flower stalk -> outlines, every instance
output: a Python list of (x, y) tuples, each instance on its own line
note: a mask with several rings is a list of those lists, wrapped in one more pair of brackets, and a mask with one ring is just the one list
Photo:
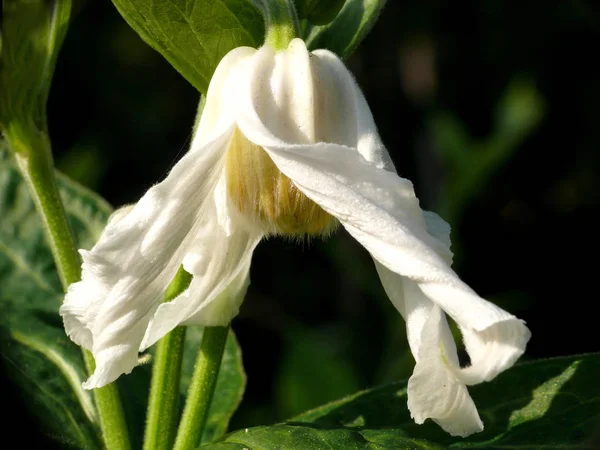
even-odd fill
[(295, 8), (291, 0), (263, 0), (266, 33), (265, 38), (265, 44), (269, 45), (276, 50), (285, 50), (288, 46), (292, 39), (300, 36), (300, 28)]
[[(158, 342), (153, 367), (152, 380), (151, 384), (144, 442), (144, 450), (167, 450), (172, 448), (177, 427), (180, 382), (186, 327), (177, 327)], [(176, 297), (187, 288), (193, 277), (181, 267), (166, 291), (165, 301), (169, 301)]]
[(229, 327), (205, 327), (202, 338), (201, 346), (196, 363), (185, 406), (173, 450), (194, 450), (200, 445), (216, 384), (228, 334)]
[[(49, 140), (47, 133), (36, 130), (29, 130), (26, 137), (22, 132), (15, 136), (9, 131), (6, 135), (9, 146), (16, 150), (15, 155), (20, 170), (27, 183), (37, 209), (40, 215), (49, 239), (51, 249), (63, 288), (66, 292), (69, 285), (80, 280), (81, 263), (57, 186)], [(123, 412), (115, 384), (93, 390), (103, 442), (107, 450), (130, 450), (130, 444)], [(95, 369), (94, 358), (88, 350), (82, 350), (86, 367), (89, 373), (93, 373)], [(23, 152), (25, 143), (29, 143), (35, 148), (28, 148)], [(24, 127), (19, 130), (23, 132)]]

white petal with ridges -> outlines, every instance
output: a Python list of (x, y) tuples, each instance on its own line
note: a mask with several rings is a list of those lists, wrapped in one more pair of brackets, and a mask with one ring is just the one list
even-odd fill
[(386, 292), (395, 305), (400, 301), (400, 311), (405, 319), (409, 344), (416, 361), (415, 367), (407, 388), (408, 407), (415, 422), (420, 424), (429, 418), (433, 419), (446, 431), (453, 435), (464, 436), (480, 431), (484, 428), (475, 406), (463, 382), (457, 375), (459, 368), (456, 347), (441, 309), (425, 296), (416, 283), (393, 272), (376, 262), (377, 269)]
[(250, 59), (258, 50), (250, 47), (240, 47), (233, 50), (223, 57), (216, 69), (211, 80), (206, 96), (206, 100), (199, 123), (195, 132), (196, 138), (203, 142), (211, 141), (215, 136), (219, 136), (231, 126), (231, 117), (236, 108), (237, 76), (243, 76), (243, 67), (246, 61)]
[(203, 210), (221, 174), (223, 156), (231, 136), (232, 130), (202, 148), (194, 147), (173, 169), (164, 181), (150, 189), (132, 209), (120, 219), (109, 223), (98, 242), (90, 252), (83, 252), (82, 281), (71, 286), (60, 311), (63, 317), (67, 334), (77, 343), (91, 350), (96, 360), (96, 371), (83, 387), (89, 388), (100, 387), (115, 380), (120, 374), (130, 372), (136, 364), (139, 347), (149, 322), (164, 294), (166, 287), (176, 272), (203, 214)]
[(417, 363), (408, 384), (408, 407), (416, 423), (422, 423), (428, 418), (432, 418), (447, 432), (455, 436), (460, 436), (464, 437), (483, 430), (483, 424), (480, 419), (476, 408), (465, 386), (455, 376), (454, 369), (457, 365), (456, 354), (456, 348), (448, 325), (441, 309), (424, 297), (421, 303), (429, 306), (428, 318), (422, 328), (421, 339)]
[[(513, 364), (523, 352), (530, 334), (523, 322), (489, 302), (482, 299), (457, 277), (448, 264), (449, 251), (443, 256), (443, 242), (429, 234), (411, 186), (396, 175), (369, 164), (357, 154), (336, 146), (322, 144), (304, 148), (270, 147), (266, 149), (281, 171), (291, 178), (306, 195), (338, 219), (347, 230), (388, 270), (403, 277), (403, 299), (394, 301), (400, 311), (404, 308), (412, 351), (419, 347), (418, 331), (428, 316), (421, 308), (412, 316), (406, 314), (406, 290), (411, 284), (444, 310), (458, 323), (463, 331), (468, 350), (477, 349), (480, 358), (474, 358), (470, 367), (464, 369), (454, 368), (453, 381), (461, 385), (465, 383), (472, 384), (490, 379)], [(467, 402), (468, 393), (457, 387), (447, 392), (462, 396), (455, 401)]]
[(247, 224), (238, 222), (225, 227), (218, 217), (217, 202), (227, 202), (223, 191), (217, 189), (216, 193), (222, 192), (220, 196), (213, 196), (211, 204), (205, 211), (201, 227), (197, 229), (195, 238), (189, 247), (183, 261), (184, 269), (195, 276), (188, 289), (171, 301), (160, 305), (149, 325), (141, 346), (142, 350), (152, 345), (159, 339), (178, 325), (226, 326), (237, 314), (249, 284), (249, 271), (252, 254), (263, 234), (252, 228)]
[(331, 131), (323, 136), (322, 141), (341, 144), (356, 148), (365, 159), (378, 167), (394, 171), (394, 166), (388, 153), (380, 138), (370, 110), (363, 95), (351, 74), (340, 59), (333, 53), (327, 50), (317, 50), (313, 53), (314, 57), (313, 69), (315, 74), (321, 81), (318, 96), (330, 99), (329, 102), (336, 105), (328, 108), (327, 113), (321, 116), (320, 121), (327, 122)]

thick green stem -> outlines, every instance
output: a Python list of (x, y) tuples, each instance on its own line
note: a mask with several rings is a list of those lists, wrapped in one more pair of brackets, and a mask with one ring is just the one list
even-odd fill
[[(72, 236), (71, 231), (62, 202), (59, 195), (55, 177), (52, 159), (49, 149), (50, 145), (46, 136), (38, 136), (35, 142), (41, 147), (28, 151), (26, 157), (16, 152), (16, 157), (20, 170), (28, 184), (36, 206), (48, 235), (51, 249), (63, 287), (66, 291), (69, 285), (80, 280), (81, 262)], [(12, 147), (12, 141), (8, 135), (9, 141)]]
[(300, 36), (300, 28), (295, 8), (292, 0), (262, 0), (264, 9), (266, 38), (265, 39), (265, 44), (269, 45), (276, 50), (286, 50), (292, 39)]
[[(177, 327), (158, 342), (153, 365), (153, 370), (149, 401), (144, 443), (144, 450), (168, 450), (172, 448), (177, 427), (180, 379), (186, 330), (186, 327)], [(167, 290), (165, 301), (171, 300), (184, 291), (192, 280), (192, 276), (181, 267)]]
[(185, 407), (173, 450), (194, 450), (200, 445), (218, 376), (222, 358), (228, 334), (229, 327), (204, 327), (202, 341), (191, 382)]
[[(6, 135), (9, 145), (16, 149), (22, 149), (26, 142), (35, 147), (16, 152), (16, 158), (21, 171), (29, 187), (37, 209), (41, 217), (48, 236), (52, 252), (63, 287), (66, 291), (69, 285), (80, 280), (81, 274), (81, 263), (62, 202), (58, 191), (50, 148), (50, 142), (46, 133), (35, 130), (30, 130), (26, 141), (17, 136)], [(101, 433), (107, 450), (130, 450), (130, 445), (126, 425), (116, 386), (110, 385), (93, 391), (99, 418)], [(89, 373), (94, 371), (94, 359), (90, 352), (83, 350), (84, 360)]]

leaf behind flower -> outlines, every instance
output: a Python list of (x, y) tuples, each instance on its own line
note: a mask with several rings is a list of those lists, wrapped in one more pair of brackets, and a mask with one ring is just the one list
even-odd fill
[(192, 2), (181, 0), (112, 0), (115, 6), (126, 21), (140, 36), (146, 43), (156, 50), (197, 89), (202, 93), (206, 93), (212, 75), (221, 58), (231, 50), (241, 46), (260, 47), (264, 38), (264, 25), (262, 16), (259, 10), (251, 0), (197, 0)]

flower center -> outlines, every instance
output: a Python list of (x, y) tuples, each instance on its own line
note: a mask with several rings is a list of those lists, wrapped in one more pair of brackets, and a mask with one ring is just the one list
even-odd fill
[(239, 211), (255, 220), (259, 221), (270, 233), (282, 235), (327, 235), (335, 229), (337, 221), (298, 189), (288, 177), (281, 173), (263, 148), (250, 142), (237, 128), (233, 135), (226, 157), (226, 175), (228, 195)]

